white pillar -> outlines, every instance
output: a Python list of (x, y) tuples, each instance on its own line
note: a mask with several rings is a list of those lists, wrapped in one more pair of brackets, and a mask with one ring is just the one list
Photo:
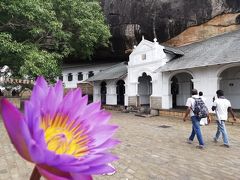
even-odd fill
[(78, 73), (72, 73), (73, 77), (73, 82), (77, 84), (76, 85), (77, 87), (78, 79)]
[(168, 109), (172, 108), (172, 102), (171, 87), (171, 81), (168, 81), (169, 77), (170, 76), (166, 73), (168, 72), (164, 73), (162, 74), (163, 78), (163, 80), (162, 85), (163, 83), (162, 90), (162, 108), (164, 109)]
[(88, 79), (88, 72), (82, 72), (83, 76), (83, 81), (87, 79)]
[(68, 76), (68, 74), (63, 74), (63, 79), (64, 87), (67, 88), (69, 87)]
[(211, 109), (213, 103), (212, 100), (215, 95), (216, 98), (216, 92), (220, 87), (220, 82), (221, 78), (217, 78), (219, 77), (215, 78), (209, 78), (208, 82), (202, 82), (203, 87), (205, 87), (205, 89), (203, 89), (203, 95), (206, 99), (206, 104), (209, 109)]
[(101, 100), (100, 88), (101, 88), (99, 83), (94, 82), (93, 85), (93, 100), (94, 102), (98, 101), (102, 101)]
[(160, 86), (159, 88), (158, 84), (156, 80), (152, 80), (151, 82), (152, 86), (152, 92), (151, 96), (159, 96), (159, 90)]
[(127, 89), (128, 91), (128, 87), (127, 83), (124, 84), (125, 88), (124, 101), (124, 106), (128, 106), (128, 93)]
[(108, 81), (107, 85), (107, 89), (106, 100), (106, 104), (109, 105), (117, 105), (117, 99), (116, 88), (116, 84), (114, 82), (110, 83)]
[(138, 89), (139, 87), (139, 82), (136, 82), (135, 85), (135, 92), (136, 96), (139, 96), (139, 92), (138, 94), (139, 91)]
[(219, 89), (220, 83), (221, 78), (216, 77), (212, 78), (210, 77), (206, 80), (205, 78), (193, 79), (192, 80), (193, 84), (194, 82), (194, 88), (198, 90), (198, 92), (201, 91), (203, 92), (203, 95), (206, 99), (206, 105), (210, 111), (211, 113), (211, 108), (213, 103), (212, 100), (215, 95), (216, 97), (216, 91)]

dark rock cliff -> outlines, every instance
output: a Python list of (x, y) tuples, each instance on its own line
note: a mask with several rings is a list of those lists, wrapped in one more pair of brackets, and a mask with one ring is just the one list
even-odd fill
[(141, 40), (142, 34), (147, 39), (151, 40), (156, 36), (159, 42), (164, 42), (176, 36), (189, 27), (199, 25), (208, 21), (218, 15), (225, 13), (234, 13), (240, 11), (240, 0), (100, 0), (107, 22), (110, 27), (112, 35), (111, 42), (111, 48), (107, 50), (98, 51), (97, 58), (113, 58), (120, 60), (127, 58), (129, 50), (130, 49)]

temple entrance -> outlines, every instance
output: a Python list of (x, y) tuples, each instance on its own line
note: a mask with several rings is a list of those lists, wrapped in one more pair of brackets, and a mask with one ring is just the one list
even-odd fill
[(194, 88), (191, 79), (193, 79), (192, 75), (184, 72), (185, 73), (179, 73), (175, 75), (171, 78), (171, 86), (172, 104), (172, 108), (179, 108), (184, 107), (186, 102), (187, 98), (191, 96), (191, 90)]
[(102, 104), (106, 104), (106, 99), (107, 89), (106, 85), (107, 85), (105, 81), (104, 80), (101, 84), (100, 95), (101, 93), (101, 102)]
[(117, 105), (124, 105), (125, 91), (125, 82), (123, 80), (119, 80), (116, 84), (117, 101)]
[(145, 73), (143, 73), (141, 77), (138, 78), (138, 83), (139, 81), (138, 87), (139, 103), (142, 107), (143, 105), (146, 106), (150, 106), (150, 97), (152, 93), (152, 81), (151, 83), (152, 79), (151, 76), (150, 76)]
[(220, 74), (220, 79), (221, 77), (220, 84), (220, 90), (221, 88), (224, 92), (224, 96), (229, 100), (230, 100), (231, 104), (233, 109), (240, 109), (240, 72), (240, 66), (236, 67), (232, 67), (225, 70)]

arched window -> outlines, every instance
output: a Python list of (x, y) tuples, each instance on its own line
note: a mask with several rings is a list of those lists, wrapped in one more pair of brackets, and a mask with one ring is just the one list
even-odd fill
[(73, 76), (72, 73), (69, 73), (68, 76), (68, 81), (72, 81), (73, 80)]
[(63, 81), (63, 76), (62, 73), (59, 77), (59, 80)]
[(102, 104), (106, 104), (106, 99), (107, 89), (106, 85), (107, 86), (106, 82), (103, 81), (101, 84), (101, 90), (100, 88), (101, 98), (101, 102)]
[(78, 75), (78, 81), (79, 81), (83, 80), (83, 76), (82, 72), (79, 72)]
[(124, 101), (125, 89), (125, 82), (123, 80), (119, 80), (116, 84), (116, 88), (117, 98), (117, 104), (120, 105), (124, 105)]
[(94, 76), (94, 75), (93, 71), (89, 71), (88, 76), (89, 79), (90, 77)]

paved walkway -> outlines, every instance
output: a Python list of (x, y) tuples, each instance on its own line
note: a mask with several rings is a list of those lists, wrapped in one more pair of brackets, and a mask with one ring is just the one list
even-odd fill
[[(126, 114), (118, 112), (113, 112), (112, 124), (117, 124), (121, 127), (115, 136), (123, 142), (112, 151), (120, 157), (119, 161), (112, 163), (117, 169), (117, 173), (112, 176), (96, 176), (95, 180), (128, 180), (132, 179), (137, 180), (174, 180), (178, 179), (183, 180), (229, 179), (231, 180), (240, 179), (240, 125), (227, 125), (231, 144), (231, 148), (225, 148), (220, 146), (223, 142), (216, 143), (212, 142), (212, 137), (215, 132), (216, 128), (214, 123), (208, 126), (204, 126), (202, 129), (204, 135), (204, 139), (207, 146), (204, 150), (196, 149), (197, 141), (195, 140), (194, 144), (187, 144), (186, 140), (191, 130), (191, 126), (190, 122), (182, 122), (181, 119), (166, 117), (159, 117), (145, 118), (137, 117), (132, 114)], [(0, 123), (0, 138), (1, 142), (0, 151), (0, 180), (26, 180), (30, 175), (33, 166), (21, 159), (12, 147), (1, 122)], [(161, 127), (171, 126), (166, 128)]]

